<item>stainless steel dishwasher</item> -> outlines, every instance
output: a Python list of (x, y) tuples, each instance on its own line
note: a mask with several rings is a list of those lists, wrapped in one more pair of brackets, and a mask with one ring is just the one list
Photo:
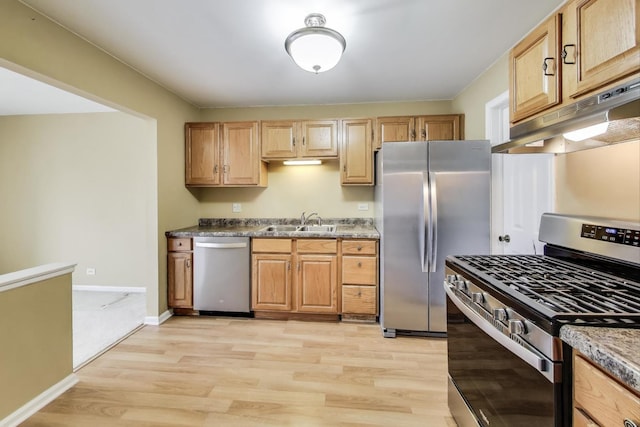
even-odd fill
[(194, 290), (193, 301), (195, 310), (219, 312), (240, 313), (250, 313), (250, 239), (246, 237), (194, 237)]

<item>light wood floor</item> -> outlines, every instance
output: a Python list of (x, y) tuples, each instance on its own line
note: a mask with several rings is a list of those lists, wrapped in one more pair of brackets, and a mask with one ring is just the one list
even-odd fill
[(444, 339), (411, 337), (383, 338), (379, 326), (348, 323), (328, 323), (208, 317), (173, 317), (160, 326), (146, 326), (77, 372), (79, 383), (25, 422), (22, 426), (244, 426), (455, 426), (447, 407), (446, 392), (446, 343)]

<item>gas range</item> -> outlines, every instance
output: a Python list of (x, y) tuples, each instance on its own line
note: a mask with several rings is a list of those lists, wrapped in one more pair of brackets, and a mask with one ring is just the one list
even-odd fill
[[(551, 327), (547, 332), (557, 335), (561, 326), (566, 323), (607, 326), (640, 327), (640, 283), (608, 273), (578, 265), (546, 255), (504, 255), (502, 256), (457, 256), (449, 260), (448, 266), (454, 271), (460, 271), (459, 276), (472, 278), (484, 289), (493, 289), (505, 298), (512, 298), (517, 301), (513, 303), (527, 312), (531, 312), (533, 317), (550, 321)], [(458, 291), (470, 293), (464, 286), (459, 285)]]
[(602, 218), (545, 214), (541, 218), (539, 239), (545, 243), (544, 255), (485, 255), (449, 256), (446, 260), (447, 325), (449, 385), (449, 406), (459, 426), (506, 426), (520, 425), (559, 426), (571, 425), (571, 349), (559, 339), (560, 329), (566, 324), (602, 327), (640, 328), (640, 224)]

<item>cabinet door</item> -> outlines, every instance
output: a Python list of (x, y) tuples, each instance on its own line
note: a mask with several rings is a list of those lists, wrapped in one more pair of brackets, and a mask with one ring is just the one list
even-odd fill
[(638, 22), (640, 2), (636, 0), (578, 0), (576, 7), (578, 54), (577, 96), (631, 74), (640, 71), (640, 48), (638, 44), (640, 37), (640, 26)]
[(337, 255), (298, 255), (297, 260), (297, 311), (302, 312), (327, 313), (337, 313)]
[(376, 150), (377, 149), (381, 148), (383, 143), (388, 142), (411, 141), (416, 141), (415, 123), (413, 117), (379, 117), (377, 120), (377, 125), (378, 133)]
[(372, 121), (369, 119), (355, 120), (357, 119), (342, 120), (342, 134), (340, 162), (341, 172), (341, 185), (373, 185), (373, 155), (372, 142), (373, 138), (372, 129)]
[(193, 295), (192, 270), (193, 254), (190, 252), (168, 252), (168, 306), (175, 308), (193, 308)]
[(442, 115), (422, 116), (416, 118), (416, 127), (419, 133), (418, 139), (422, 141), (433, 140), (458, 140), (463, 139), (463, 115)]
[(223, 123), (222, 128), (222, 139), (224, 161), (223, 180), (224, 185), (261, 185), (261, 171), (260, 146), (258, 136), (258, 122), (236, 122), (232, 123)]
[(556, 14), (535, 29), (521, 42), (510, 51), (510, 103), (511, 123), (516, 122), (555, 105), (560, 102), (560, 86), (559, 82), (560, 68), (559, 46), (560, 16)]
[(185, 181), (186, 185), (219, 185), (221, 169), (220, 162), (219, 131), (219, 127), (217, 123), (187, 123), (185, 126)]
[(324, 120), (320, 121), (306, 121), (301, 123), (301, 136), (300, 157), (315, 158), (336, 158), (338, 154), (338, 124), (337, 120)]
[(254, 254), (252, 257), (252, 310), (265, 310), (290, 311), (292, 307), (291, 284), (291, 266), (292, 256), (283, 254)]
[(296, 153), (297, 123), (293, 121), (262, 121), (261, 128), (262, 159), (277, 159), (296, 158)]

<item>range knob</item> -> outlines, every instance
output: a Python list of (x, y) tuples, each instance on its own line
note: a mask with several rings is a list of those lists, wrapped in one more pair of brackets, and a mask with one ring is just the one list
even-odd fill
[(496, 308), (494, 309), (493, 310), (493, 318), (496, 320), (501, 321), (503, 322), (507, 320), (507, 311), (503, 308)]
[(484, 302), (484, 297), (482, 293), (480, 292), (475, 292), (471, 294), (471, 298), (474, 303), (481, 304)]
[(460, 291), (466, 291), (468, 288), (468, 281), (464, 280), (457, 280), (455, 283), (456, 289)]
[(452, 284), (456, 281), (456, 275), (452, 274), (447, 274), (446, 277), (446, 282)]
[(526, 334), (526, 330), (524, 322), (520, 320), (509, 320), (508, 325), (510, 335), (511, 334), (517, 335), (521, 335)]

